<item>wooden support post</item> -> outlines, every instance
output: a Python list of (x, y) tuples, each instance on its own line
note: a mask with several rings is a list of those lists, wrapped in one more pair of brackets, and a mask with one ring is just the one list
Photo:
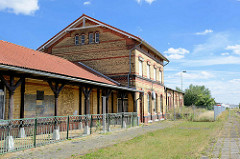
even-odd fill
[(114, 113), (114, 93), (112, 91), (111, 96), (111, 101), (112, 109), (112, 113)]
[(8, 90), (9, 92), (9, 104), (8, 115), (8, 119), (13, 119), (13, 117), (14, 103), (13, 98), (14, 92), (16, 89), (22, 82), (24, 78), (22, 77), (17, 81), (15, 85), (14, 84), (14, 76), (12, 75), (10, 75), (10, 80), (9, 84), (8, 81), (4, 78), (2, 74), (0, 74), (0, 78), (1, 80), (4, 84)]
[(83, 88), (83, 91), (85, 99), (85, 115), (88, 114), (90, 114), (90, 105), (89, 100), (90, 94), (92, 91), (92, 87), (87, 87), (87, 86)]
[(79, 115), (82, 115), (82, 88), (83, 87), (79, 86)]
[(101, 89), (97, 88), (97, 114), (100, 114), (100, 90)]
[(20, 118), (24, 118), (24, 103), (25, 89), (25, 78), (24, 78), (21, 85), (21, 99), (20, 112)]
[(109, 108), (108, 110), (109, 105), (108, 102), (109, 104), (108, 100), (109, 102), (109, 97), (112, 91), (111, 89), (105, 89), (101, 92), (103, 92), (103, 95), (101, 95), (106, 97), (106, 113), (109, 113)]
[(49, 79), (48, 83), (50, 87), (54, 94), (55, 98), (55, 103), (54, 116), (58, 116), (58, 100), (59, 94), (65, 85), (65, 83), (62, 83), (60, 87), (59, 84), (61, 84), (57, 81), (55, 81), (54, 80), (55, 86), (53, 85), (53, 81), (50, 81)]

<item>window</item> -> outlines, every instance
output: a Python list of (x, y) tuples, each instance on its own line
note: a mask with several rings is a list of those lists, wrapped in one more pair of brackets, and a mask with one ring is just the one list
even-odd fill
[(156, 72), (156, 68), (154, 68), (154, 81), (156, 81), (157, 77), (156, 79), (157, 73)]
[(95, 35), (95, 43), (99, 43), (99, 32), (96, 32)]
[(44, 100), (44, 91), (37, 91), (36, 101), (37, 100)]
[(150, 78), (150, 66), (151, 65), (147, 64), (147, 78), (151, 79)]
[(75, 45), (79, 45), (79, 36), (77, 35), (75, 35)]
[(160, 99), (160, 112), (163, 113), (163, 96), (161, 94)]
[(81, 37), (81, 44), (84, 45), (85, 43), (85, 34), (82, 34)]
[(142, 70), (143, 64), (142, 66), (143, 62), (140, 60), (139, 61), (139, 75), (142, 76), (143, 76), (143, 68)]
[(93, 42), (93, 33), (89, 33), (89, 44), (92, 44)]
[(154, 100), (154, 106), (155, 104), (154, 112), (157, 113), (157, 94), (156, 97)]
[(162, 71), (159, 71), (159, 80), (161, 84), (162, 82)]
[(148, 92), (147, 97), (148, 109), (148, 113), (150, 113), (150, 96)]

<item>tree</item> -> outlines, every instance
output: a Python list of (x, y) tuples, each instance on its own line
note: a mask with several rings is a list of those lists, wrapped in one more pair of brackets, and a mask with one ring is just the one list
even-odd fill
[(191, 84), (188, 89), (185, 90), (184, 100), (184, 104), (187, 106), (195, 105), (199, 107), (204, 107), (208, 109), (212, 109), (215, 104), (215, 102), (214, 98), (211, 97), (211, 93), (209, 89), (204, 86), (195, 86)]
[(184, 92), (178, 87), (176, 87), (176, 90), (182, 92)]

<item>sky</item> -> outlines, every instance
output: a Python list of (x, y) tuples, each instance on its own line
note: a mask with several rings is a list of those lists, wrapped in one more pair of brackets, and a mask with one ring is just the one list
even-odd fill
[[(190, 84), (199, 85), (204, 85), (211, 90), (212, 96), (218, 102), (229, 104), (236, 104), (240, 103), (240, 0), (0, 0), (0, 39), (30, 48), (35, 49), (42, 44), (84, 13), (94, 18), (123, 30), (140, 37), (149, 43), (160, 52), (168, 58), (170, 62), (164, 69), (164, 75), (165, 85), (172, 88), (181, 87), (181, 75), (183, 78), (183, 89), (186, 89)], [(185, 70), (187, 73), (180, 73)]]

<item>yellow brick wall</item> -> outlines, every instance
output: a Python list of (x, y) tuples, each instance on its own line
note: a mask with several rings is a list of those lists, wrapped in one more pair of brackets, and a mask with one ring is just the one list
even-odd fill
[[(140, 90), (144, 90), (144, 98), (143, 102), (144, 108), (144, 116), (148, 116), (148, 108), (147, 97), (147, 93), (150, 92), (154, 91), (157, 95), (157, 99), (156, 97), (157, 103), (157, 107), (158, 113), (162, 112), (160, 106), (160, 97), (162, 94), (163, 98), (163, 113), (165, 113), (166, 105), (166, 100), (165, 95), (164, 88), (161, 84), (160, 86), (159, 77), (159, 70), (163, 71), (162, 72), (162, 83), (164, 83), (164, 78), (163, 67), (161, 64), (137, 50), (135, 50), (134, 55), (135, 67), (136, 65), (135, 70), (136, 74), (139, 75), (139, 57), (143, 58), (144, 59), (143, 64), (143, 77), (146, 78), (147, 78), (147, 65), (149, 60), (150, 68), (150, 79), (153, 81), (149, 81), (146, 79), (136, 78), (134, 82), (133, 82), (137, 89)], [(151, 102), (150, 109), (151, 107), (150, 113), (153, 113), (154, 116), (154, 114), (153, 110), (155, 105), (155, 101), (154, 100), (150, 100)], [(154, 78), (154, 68), (156, 68), (157, 69), (156, 74), (156, 81), (153, 82)], [(138, 111), (140, 108), (138, 103), (138, 105)]]

